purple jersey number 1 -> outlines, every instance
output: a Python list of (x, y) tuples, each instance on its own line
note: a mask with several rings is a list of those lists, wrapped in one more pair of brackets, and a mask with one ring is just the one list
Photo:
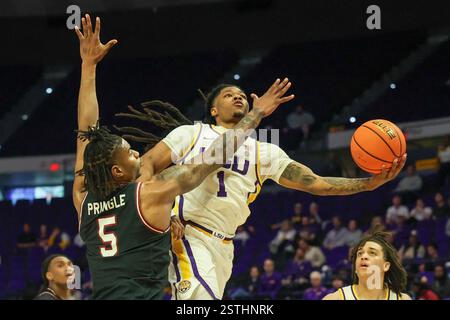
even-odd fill
[(227, 193), (225, 189), (225, 185), (224, 176), (225, 172), (223, 171), (219, 171), (217, 174), (218, 179), (219, 183), (219, 191), (217, 192), (217, 196), (220, 197), (226, 197), (227, 195)]

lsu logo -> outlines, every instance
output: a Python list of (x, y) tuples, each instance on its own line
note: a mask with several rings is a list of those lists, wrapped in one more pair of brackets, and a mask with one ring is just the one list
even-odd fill
[(191, 285), (190, 281), (186, 280), (184, 280), (179, 283), (178, 288), (179, 293), (184, 293), (188, 291), (191, 287)]

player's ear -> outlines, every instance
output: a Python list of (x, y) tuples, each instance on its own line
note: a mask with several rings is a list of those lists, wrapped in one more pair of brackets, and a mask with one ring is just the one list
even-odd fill
[(214, 106), (212, 106), (210, 110), (210, 113), (212, 117), (216, 117), (218, 113), (218, 111), (216, 107)]
[(54, 278), (53, 274), (50, 272), (46, 272), (46, 278), (48, 281), (52, 281)]
[(122, 169), (119, 165), (113, 165), (111, 169), (111, 173), (114, 178), (119, 178), (123, 177), (124, 173)]
[(390, 268), (390, 262), (385, 262), (383, 268), (384, 268), (384, 272), (387, 272)]

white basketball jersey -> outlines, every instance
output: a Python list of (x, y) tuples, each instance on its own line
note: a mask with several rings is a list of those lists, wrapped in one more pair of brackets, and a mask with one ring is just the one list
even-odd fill
[[(340, 292), (343, 298), (343, 300), (361, 300), (358, 296), (355, 289), (354, 285), (350, 285), (350, 286), (343, 287), (339, 289)], [(384, 300), (400, 300), (400, 296), (391, 290), (389, 288), (386, 293), (386, 296)]]
[[(208, 228), (222, 232), (225, 236), (232, 237), (238, 226), (244, 224), (250, 213), (248, 206), (256, 198), (265, 179), (272, 179), (277, 182), (287, 165), (293, 161), (276, 145), (257, 141), (249, 137), (234, 155), (233, 162), (225, 165), (211, 174), (195, 189), (181, 196), (177, 196), (173, 212), (186, 221), (192, 221)], [(175, 154), (177, 164), (182, 164), (207, 149), (226, 129), (222, 127), (200, 123), (190, 126), (182, 126), (173, 130), (163, 141)]]

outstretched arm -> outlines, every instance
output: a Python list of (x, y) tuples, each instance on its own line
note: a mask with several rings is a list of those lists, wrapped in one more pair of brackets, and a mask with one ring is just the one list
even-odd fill
[(370, 191), (375, 189), (395, 178), (401, 171), (406, 161), (406, 154), (400, 159), (394, 160), (392, 167), (387, 171), (383, 166), (382, 173), (368, 178), (360, 178), (354, 179), (334, 177), (322, 177), (317, 175), (309, 168), (297, 162), (293, 162), (287, 166), (279, 180), (279, 184), (288, 188), (306, 192), (316, 195), (350, 195), (365, 191)]
[[(100, 18), (97, 16), (95, 30), (93, 32), (90, 16), (86, 15), (82, 20), (83, 33), (75, 26), (75, 31), (78, 37), (80, 44), (80, 55), (82, 60), (80, 88), (78, 102), (78, 130), (87, 130), (89, 126), (93, 126), (97, 123), (99, 116), (99, 108), (96, 93), (95, 81), (96, 75), (96, 66), (113, 46), (117, 43), (117, 40), (111, 40), (105, 45), (100, 42)], [(73, 199), (74, 205), (78, 213), (81, 211), (80, 205), (85, 195), (83, 191), (84, 177), (79, 173), (83, 166), (83, 156), (85, 148), (88, 142), (77, 139), (77, 145), (75, 171), (75, 176), (73, 188)]]

